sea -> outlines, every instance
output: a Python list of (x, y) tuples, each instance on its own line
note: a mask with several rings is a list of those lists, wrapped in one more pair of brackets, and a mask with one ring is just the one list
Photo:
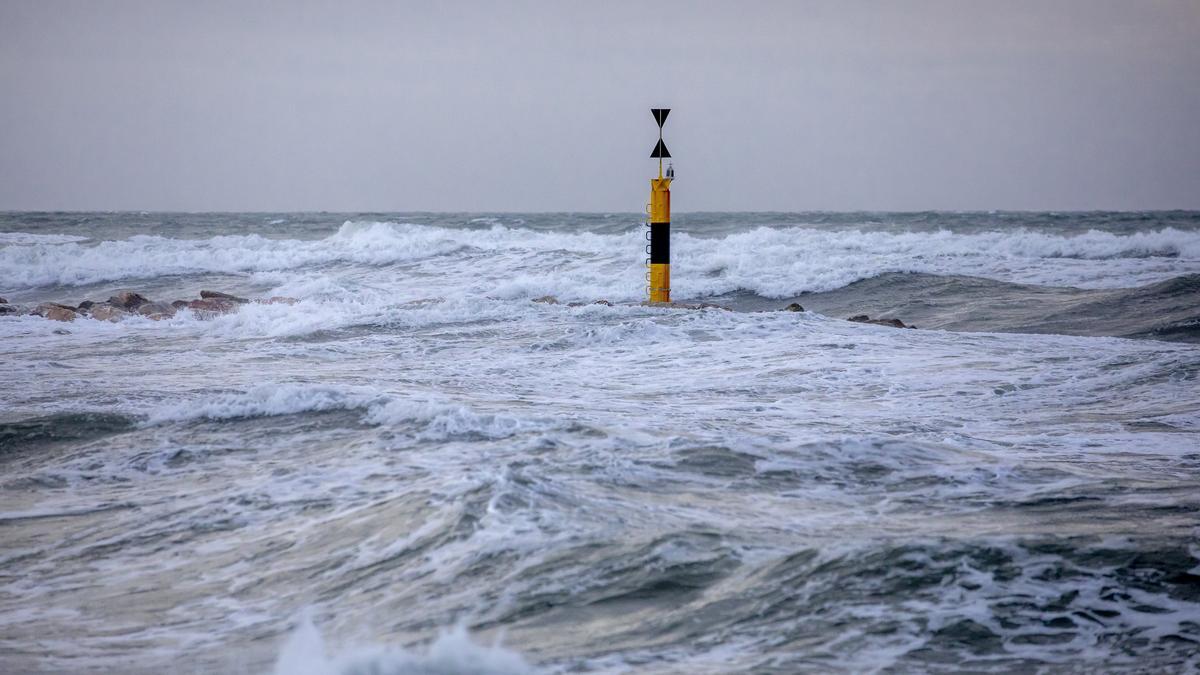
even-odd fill
[[(0, 213), (0, 292), (11, 311), (0, 317), (0, 671), (7, 673), (224, 673), (326, 675), (495, 673), (1168, 673), (1200, 670), (1200, 212), (677, 213), (672, 226), (672, 306), (646, 306), (646, 236), (642, 216), (628, 213)], [(250, 300), (228, 315), (182, 309), (171, 317), (57, 321), (26, 314), (40, 303), (100, 302), (125, 289), (165, 304), (215, 290)], [(847, 321), (860, 314), (909, 327)]]

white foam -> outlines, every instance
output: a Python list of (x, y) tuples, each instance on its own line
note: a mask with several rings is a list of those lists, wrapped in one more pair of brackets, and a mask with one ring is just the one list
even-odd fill
[(394, 400), (382, 405), (373, 406), (364, 418), (365, 422), (386, 427), (401, 426), (415, 421), (424, 425), (419, 437), (429, 440), (438, 440), (457, 436), (478, 435), (490, 438), (502, 438), (529, 431), (542, 430), (548, 426), (544, 423), (504, 414), (480, 414), (465, 406), (427, 401)]
[(1091, 288), (1134, 286), (1200, 270), (1200, 233), (1171, 229), (1123, 235), (1094, 231), (1068, 236), (1025, 230), (963, 234), (947, 231), (925, 232), (835, 231), (800, 228), (774, 229), (760, 228), (715, 239), (676, 237), (672, 253), (678, 257), (675, 287), (691, 295), (713, 295), (745, 288), (766, 297), (787, 297), (807, 291), (818, 292), (836, 289), (857, 280), (892, 272), (972, 275), (1019, 283), (1077, 286)]
[(72, 243), (49, 246), (11, 246), (0, 249), (0, 285), (14, 287), (33, 287), (51, 285), (82, 285), (111, 280), (203, 273), (222, 273), (231, 274), (288, 269), (344, 261), (375, 265), (442, 254), (461, 247), (462, 242), (443, 236), (440, 228), (424, 228), (376, 223), (346, 223), (337, 233), (321, 241), (275, 240), (256, 235), (223, 235), (204, 240), (177, 240), (158, 236), (138, 235), (121, 241), (105, 241), (89, 246)]
[(475, 643), (462, 625), (441, 634), (425, 648), (409, 650), (393, 647), (376, 646), (358, 647), (336, 654), (329, 654), (321, 634), (306, 614), (283, 646), (272, 671), (273, 675), (349, 675), (353, 673), (371, 673), (382, 675), (523, 675), (537, 672), (520, 654), (497, 645), (486, 646)]

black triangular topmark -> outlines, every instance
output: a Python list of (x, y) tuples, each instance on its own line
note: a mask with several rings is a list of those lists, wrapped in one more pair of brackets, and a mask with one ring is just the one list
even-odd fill
[(671, 109), (651, 109), (652, 114), (656, 120), (660, 128), (663, 126)]
[(651, 158), (670, 158), (671, 156), (663, 141), (660, 139), (651, 154)]

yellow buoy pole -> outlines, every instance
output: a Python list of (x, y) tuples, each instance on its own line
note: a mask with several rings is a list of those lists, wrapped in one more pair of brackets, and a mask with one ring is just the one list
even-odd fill
[(649, 302), (654, 303), (670, 303), (670, 187), (673, 177), (670, 173), (664, 178), (662, 160), (671, 156), (662, 139), (662, 128), (671, 109), (652, 109), (651, 111), (659, 127), (659, 139), (650, 157), (659, 159), (658, 177), (651, 179), (651, 190), (649, 210), (650, 243), (649, 248)]

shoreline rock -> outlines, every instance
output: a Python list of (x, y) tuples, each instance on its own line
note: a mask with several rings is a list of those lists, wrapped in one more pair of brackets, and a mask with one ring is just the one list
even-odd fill
[(116, 307), (129, 311), (135, 310), (143, 304), (150, 302), (147, 298), (132, 290), (121, 290), (108, 299), (108, 303)]
[(32, 314), (51, 320), (66, 322), (74, 321), (78, 315), (75, 307), (54, 303), (41, 303), (33, 310)]
[(198, 318), (206, 319), (238, 311), (243, 304), (281, 304), (294, 305), (299, 301), (294, 297), (280, 296), (254, 300), (212, 290), (202, 290), (199, 299), (186, 300), (180, 299), (169, 302), (155, 301), (133, 290), (123, 289), (115, 293), (106, 301), (83, 300), (76, 306), (50, 302), (40, 303), (31, 309), (27, 306), (12, 305), (0, 297), (0, 316), (13, 315), (34, 315), (57, 321), (70, 322), (81, 316), (100, 321), (116, 322), (128, 316), (137, 315), (156, 321), (174, 317), (180, 309), (186, 308), (195, 313)]
[(86, 315), (95, 320), (116, 322), (130, 313), (125, 310), (106, 302), (102, 303), (94, 303), (89, 306)]
[(148, 302), (140, 305), (136, 308), (136, 313), (151, 319), (156, 320), (173, 317), (176, 312), (176, 307), (159, 302)]
[(240, 305), (233, 301), (220, 298), (204, 298), (197, 300), (193, 300), (186, 303), (186, 307), (203, 318), (211, 318), (218, 315), (231, 313), (239, 309)]

